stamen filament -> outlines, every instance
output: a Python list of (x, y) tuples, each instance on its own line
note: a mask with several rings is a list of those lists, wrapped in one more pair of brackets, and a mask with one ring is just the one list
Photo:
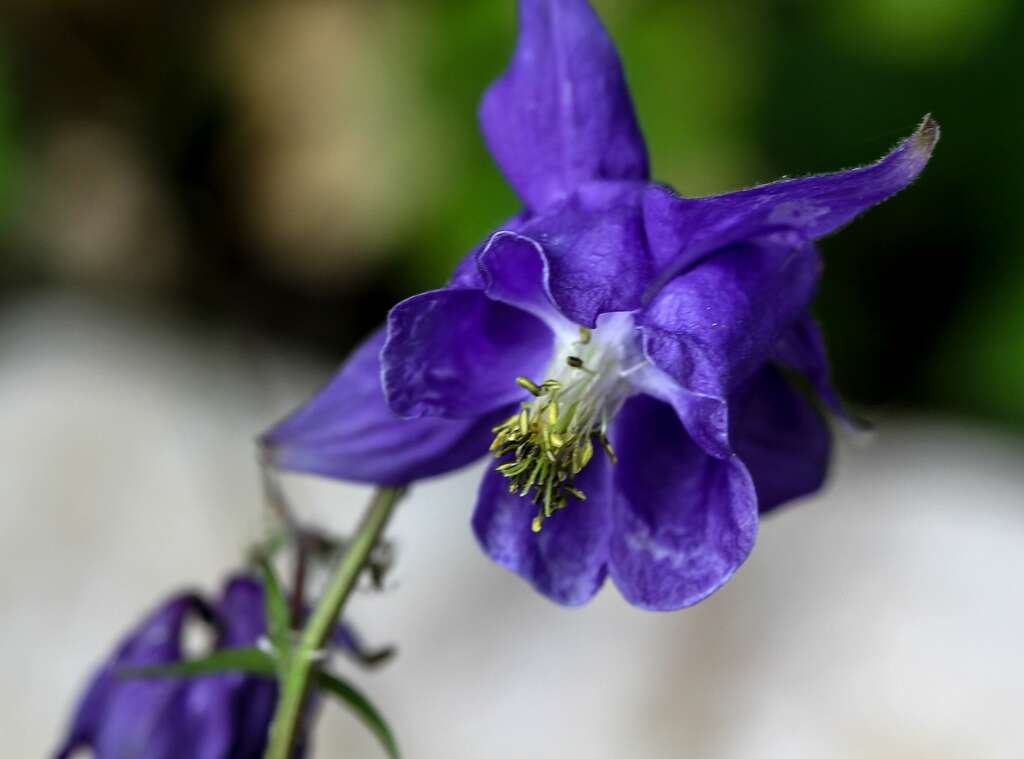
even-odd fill
[(579, 328), (579, 340), (563, 346), (552, 361), (553, 375), (539, 383), (526, 376), (516, 377), (515, 382), (529, 395), (516, 413), (493, 429), (494, 437), (490, 449), (499, 461), (495, 469), (508, 479), (509, 492), (532, 502), (537, 510), (530, 529), (539, 533), (545, 521), (572, 501), (586, 502), (586, 493), (575, 484), (576, 478), (591, 462), (599, 446), (613, 463), (618, 460), (608, 436), (609, 415), (615, 413), (628, 391), (619, 368), (623, 355), (616, 343), (598, 339), (597, 334), (586, 328)]

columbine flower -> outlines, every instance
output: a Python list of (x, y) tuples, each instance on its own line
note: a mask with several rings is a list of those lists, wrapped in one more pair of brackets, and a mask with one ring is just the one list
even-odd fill
[[(254, 646), (266, 632), (262, 588), (255, 580), (241, 576), (230, 579), (215, 606), (194, 594), (180, 594), (162, 605), (129, 634), (96, 673), (80, 701), (68, 735), (56, 758), (63, 759), (76, 755), (77, 749), (89, 747), (96, 759), (178, 759), (182, 757), (202, 757), (206, 759), (261, 759), (277, 696), (276, 681), (242, 674), (213, 675), (195, 679), (172, 678), (134, 679), (121, 677), (118, 670), (176, 663), (183, 658), (183, 637), (187, 619), (194, 617), (212, 625), (218, 635), (217, 648)], [(358, 642), (347, 628), (339, 625), (333, 643), (359, 655)]]
[(525, 209), (468, 255), (446, 287), (410, 298), (391, 309), (386, 330), (372, 336), (319, 395), (263, 438), (271, 462), (283, 468), (385, 484), (403, 483), (460, 466), (490, 448), (497, 458), (481, 487), (472, 526), (488, 555), (561, 604), (583, 604), (610, 574), (628, 602), (650, 609), (675, 609), (695, 603), (721, 586), (745, 559), (753, 546), (759, 513), (820, 488), (829, 457), (829, 432), (813, 407), (787, 384), (778, 366), (803, 375), (829, 407), (838, 410), (820, 334), (807, 311), (822, 268), (814, 242), (909, 184), (923, 170), (938, 136), (938, 126), (928, 117), (914, 134), (875, 165), (828, 175), (786, 181), (714, 197), (687, 199), (649, 181), (647, 156), (614, 47), (586, 0), (520, 0), (520, 39), (509, 69), (486, 92), (480, 112), (484, 136), (501, 169), (525, 202)]

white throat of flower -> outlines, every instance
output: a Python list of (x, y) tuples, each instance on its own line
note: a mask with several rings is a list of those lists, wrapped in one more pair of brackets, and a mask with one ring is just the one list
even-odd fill
[(516, 382), (534, 397), (523, 402), (519, 411), (494, 429), (495, 437), (490, 449), (498, 459), (507, 459), (496, 467), (508, 480), (510, 493), (529, 497), (539, 510), (532, 523), (533, 532), (540, 532), (545, 519), (568, 505), (569, 496), (583, 502), (587, 496), (574, 485), (574, 478), (589, 464), (598, 446), (615, 464), (616, 456), (608, 436), (608, 424), (631, 392), (627, 378), (630, 371), (630, 360), (636, 356), (632, 335), (632, 319), (629, 314), (610, 314), (602, 317), (595, 331), (580, 327), (578, 340), (559, 341), (544, 381), (537, 383), (526, 377), (517, 377)]

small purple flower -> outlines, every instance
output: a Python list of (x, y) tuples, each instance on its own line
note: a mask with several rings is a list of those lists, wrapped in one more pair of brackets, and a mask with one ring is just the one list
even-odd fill
[(815, 241), (907, 186), (925, 167), (939, 134), (931, 118), (880, 162), (860, 169), (786, 181), (713, 197), (685, 198), (649, 181), (647, 155), (614, 46), (586, 0), (520, 0), (520, 38), (510, 67), (485, 94), (480, 111), (483, 134), (498, 164), (525, 203), (525, 209), (465, 257), (447, 287), (410, 298), (391, 309), (386, 328), (370, 337), (322, 392), (263, 437), (270, 462), (281, 468), (380, 484), (400, 484), (454, 469), (491, 450), (498, 458), (481, 485), (472, 527), (487, 554), (560, 604), (585, 604), (609, 574), (629, 603), (661, 611), (693, 605), (719, 588), (745, 560), (753, 545), (760, 513), (820, 488), (831, 452), (829, 431), (813, 406), (784, 380), (780, 367), (804, 376), (828, 408), (842, 413), (830, 380), (822, 338), (808, 311), (822, 268)]
[[(218, 602), (214, 605), (194, 594), (180, 594), (160, 606), (130, 633), (95, 674), (80, 701), (67, 737), (56, 759), (68, 759), (80, 748), (89, 748), (97, 759), (181, 759), (261, 759), (265, 750), (268, 730), (278, 696), (275, 680), (237, 673), (189, 679), (171, 677), (139, 679), (121, 677), (118, 670), (175, 663), (183, 658), (183, 634), (190, 616), (211, 625), (218, 633), (217, 648), (252, 647), (266, 633), (262, 585), (249, 577), (239, 576), (228, 581)], [(340, 625), (333, 643), (342, 647), (359, 646), (351, 632)]]

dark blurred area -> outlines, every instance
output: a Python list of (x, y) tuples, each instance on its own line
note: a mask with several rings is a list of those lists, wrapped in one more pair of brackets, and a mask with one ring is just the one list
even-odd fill
[[(402, 297), (442, 282), (466, 249), (517, 208), (515, 199), (490, 161), (476, 129), (476, 100), (507, 60), (514, 38), (514, 3), (491, 0), (377, 0), (219, 2), (9, 0), (0, 11), (0, 296), (7, 302), (49, 289), (70, 289), (144, 310), (158, 309), (201, 328), (213, 324), (290, 343), (325, 356), (340, 357)], [(1024, 234), (1024, 87), (1024, 4), (1010, 0), (836, 0), (830, 3), (649, 0), (595, 1), (620, 46), (659, 178), (694, 196), (791, 176), (873, 162), (931, 112), (944, 128), (934, 160), (918, 184), (823, 245), (828, 268), (818, 302), (841, 386), (856, 405), (965, 413), (1024, 430)]]

